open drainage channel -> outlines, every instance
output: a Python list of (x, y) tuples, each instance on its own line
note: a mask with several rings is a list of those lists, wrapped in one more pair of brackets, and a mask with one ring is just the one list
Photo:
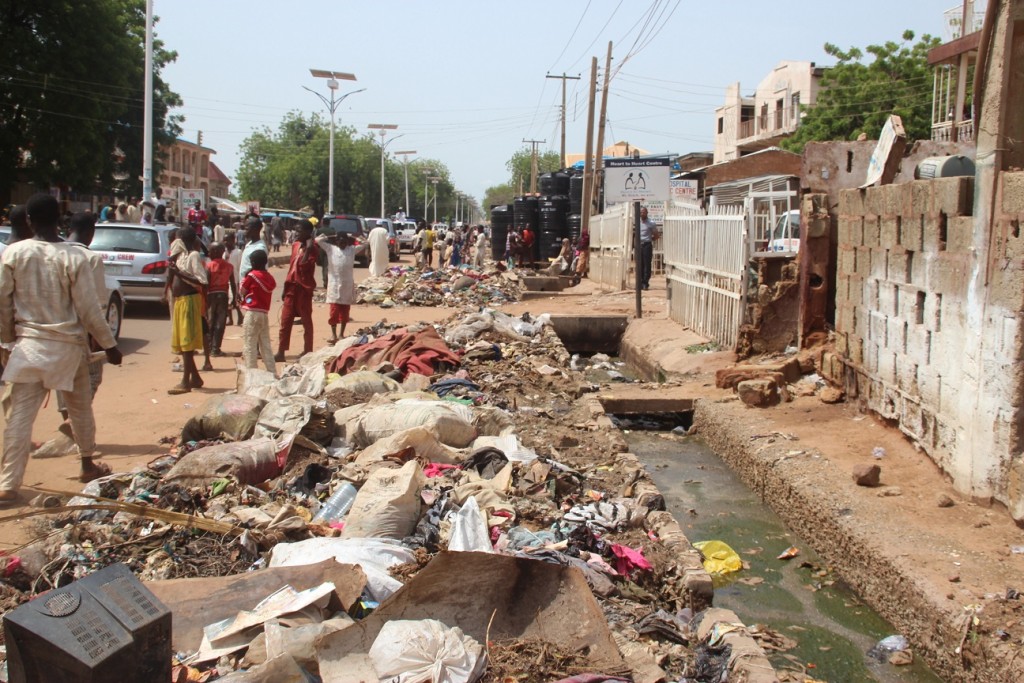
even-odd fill
[[(684, 436), (692, 417), (692, 403), (684, 401), (674, 408), (660, 406), (657, 413), (643, 412), (651, 407), (606, 404), (629, 446), (663, 494), (668, 509), (691, 542), (714, 540), (726, 542), (745, 562), (741, 571), (715, 577), (714, 606), (733, 610), (748, 626), (763, 625), (778, 634), (778, 649), (766, 648), (766, 653), (780, 675), (788, 671), (797, 676), (782, 680), (821, 680), (833, 682), (930, 683), (941, 681), (918, 656), (906, 666), (895, 666), (867, 654), (880, 640), (897, 632), (851, 591), (804, 541), (787, 529), (779, 517), (737, 478), (725, 462), (698, 438)], [(616, 363), (619, 345), (628, 321), (624, 316), (560, 316), (551, 320), (568, 351), (587, 359), (600, 352), (612, 357), (597, 363), (577, 362), (591, 381), (604, 384), (610, 379), (630, 381), (635, 374)], [(594, 374), (594, 365), (606, 366), (614, 371), (610, 378)], [(799, 552), (789, 560), (776, 559), (794, 546)]]

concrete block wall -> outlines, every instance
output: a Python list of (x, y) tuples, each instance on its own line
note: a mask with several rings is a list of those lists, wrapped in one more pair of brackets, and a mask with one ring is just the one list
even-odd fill
[(824, 363), (824, 372), (873, 411), (894, 422), (952, 475), (959, 468), (957, 439), (966, 426), (955, 397), (973, 380), (965, 374), (966, 319), (962, 312), (967, 301), (972, 237), (973, 178), (953, 178), (839, 191), (837, 209), (838, 241), (837, 247), (836, 358)]
[[(823, 356), (822, 373), (872, 410), (896, 423), (901, 431), (918, 443), (951, 478), (957, 490), (976, 499), (1002, 502), (1016, 521), (1024, 522), (1024, 329), (1020, 318), (1024, 305), (1024, 171), (999, 173), (990, 220), (972, 215), (975, 200), (974, 178), (950, 178), (839, 192), (836, 208), (837, 236), (836, 353)], [(986, 197), (976, 198), (987, 208)]]

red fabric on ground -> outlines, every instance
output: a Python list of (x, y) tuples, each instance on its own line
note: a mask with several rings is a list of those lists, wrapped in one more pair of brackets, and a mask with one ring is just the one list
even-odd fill
[(364, 366), (372, 368), (386, 362), (391, 363), (405, 375), (413, 373), (429, 376), (435, 374), (438, 364), (445, 363), (455, 366), (460, 365), (460, 359), (447, 345), (433, 327), (429, 326), (415, 333), (410, 333), (405, 327), (391, 334), (368, 343), (346, 349), (328, 368), (328, 373), (335, 372), (342, 375)]

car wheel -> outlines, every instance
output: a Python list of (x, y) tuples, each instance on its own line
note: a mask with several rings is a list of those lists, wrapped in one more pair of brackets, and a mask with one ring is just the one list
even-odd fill
[(106, 311), (106, 321), (115, 339), (119, 339), (122, 325), (124, 308), (123, 302), (120, 296), (116, 292), (111, 294)]

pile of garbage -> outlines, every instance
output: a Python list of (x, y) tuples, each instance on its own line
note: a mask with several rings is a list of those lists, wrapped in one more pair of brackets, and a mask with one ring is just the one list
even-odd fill
[(453, 317), (439, 326), (370, 327), (285, 367), (280, 378), (259, 369), (239, 369), (236, 392), (213, 397), (186, 423), (170, 451), (137, 471), (97, 479), (69, 501), (50, 491), (51, 515), (39, 540), (4, 558), (0, 594), (5, 611), (47, 591), (56, 591), (104, 567), (123, 562), (173, 613), (173, 681), (443, 680), (618, 681), (693, 676), (698, 659), (729, 660), (729, 643), (700, 641), (701, 608), (687, 592), (677, 545), (662, 535), (665, 502), (621, 441), (580, 398), (595, 389), (579, 373), (545, 317), (515, 317), (486, 309)]
[(477, 269), (468, 265), (442, 270), (423, 270), (406, 266), (394, 266), (383, 275), (369, 278), (358, 284), (357, 303), (378, 305), (384, 309), (400, 305), (449, 307), (476, 306), (492, 307), (519, 300), (523, 287), (520, 276), (512, 271), (507, 271), (495, 266), (484, 269)]

